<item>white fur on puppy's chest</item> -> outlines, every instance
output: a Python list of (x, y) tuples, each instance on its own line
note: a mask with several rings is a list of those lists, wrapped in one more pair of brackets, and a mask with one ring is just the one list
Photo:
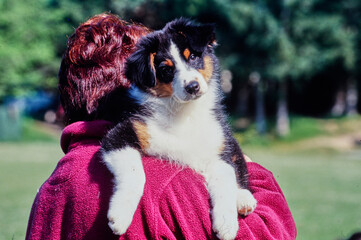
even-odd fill
[[(219, 150), (224, 141), (223, 131), (219, 123), (208, 106), (210, 98), (211, 93), (207, 93), (205, 97), (189, 103), (179, 112), (174, 116), (155, 115), (153, 118), (147, 120), (147, 125), (150, 138), (149, 140), (150, 146), (146, 151), (147, 154), (167, 159), (178, 163), (187, 165), (199, 172), (203, 173), (211, 161), (219, 160)], [(171, 125), (164, 126), (167, 121)]]

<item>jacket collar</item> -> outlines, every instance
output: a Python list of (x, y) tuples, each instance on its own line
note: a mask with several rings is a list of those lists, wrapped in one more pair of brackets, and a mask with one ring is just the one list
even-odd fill
[(97, 120), (93, 121), (79, 121), (71, 124), (65, 127), (62, 133), (61, 140), (61, 148), (65, 154), (71, 150), (74, 146), (78, 145), (81, 141), (93, 140), (100, 141), (105, 135), (113, 126), (111, 122), (103, 120)]

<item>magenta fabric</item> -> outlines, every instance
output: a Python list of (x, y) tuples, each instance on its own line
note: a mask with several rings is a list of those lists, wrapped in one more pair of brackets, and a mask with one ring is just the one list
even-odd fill
[[(29, 220), (26, 238), (34, 240), (41, 239), (89, 239), (93, 240), (108, 239), (217, 239), (211, 228), (210, 201), (203, 177), (196, 173), (192, 169), (179, 167), (151, 157), (144, 157), (143, 161), (146, 177), (144, 194), (136, 211), (131, 225), (125, 234), (120, 237), (113, 235), (107, 224), (107, 211), (112, 190), (112, 175), (102, 162), (98, 152), (101, 140), (105, 133), (112, 127), (110, 123), (105, 121), (93, 121), (91, 122), (76, 122), (66, 127), (63, 132), (61, 140), (61, 146), (65, 154), (54, 171), (41, 187), (34, 201)], [(296, 239), (296, 226), (283, 194), (271, 172), (256, 163), (248, 163), (250, 185), (258, 202), (255, 212), (245, 218), (239, 217), (239, 229), (237, 239), (262, 239), (269, 240)]]

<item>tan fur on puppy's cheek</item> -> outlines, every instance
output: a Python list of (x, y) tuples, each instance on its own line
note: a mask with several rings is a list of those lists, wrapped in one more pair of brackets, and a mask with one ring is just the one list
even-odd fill
[(172, 96), (173, 92), (173, 89), (171, 83), (164, 83), (157, 81), (156, 86), (154, 86), (151, 90), (150, 88), (150, 92), (154, 95), (158, 97), (168, 97)]
[(154, 60), (156, 53), (151, 53), (150, 56), (150, 65), (153, 71), (154, 73), (155, 71)]
[(208, 82), (209, 82), (213, 74), (213, 62), (211, 57), (209, 56), (205, 56), (203, 60), (204, 62), (204, 68), (198, 70), (202, 75), (207, 83)]
[(222, 154), (224, 152), (225, 148), (225, 143), (221, 143), (223, 144), (219, 147), (219, 153)]
[(140, 148), (141, 148), (143, 152), (147, 149), (148, 149), (150, 145), (149, 142), (150, 136), (148, 132), (147, 126), (145, 123), (138, 121), (133, 122), (133, 124), (134, 128), (140, 144)]

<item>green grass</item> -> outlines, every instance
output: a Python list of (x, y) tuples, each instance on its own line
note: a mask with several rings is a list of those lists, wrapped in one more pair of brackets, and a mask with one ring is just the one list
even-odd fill
[(38, 142), (36, 143), (0, 143), (0, 150), (1, 154), (0, 163), (0, 239), (24, 239), (26, 230), (27, 223), (31, 207), (38, 188), (51, 173), (55, 167), (56, 163), (62, 155), (59, 144), (52, 142), (48, 143), (44, 142)]
[[(277, 135), (275, 131), (275, 124), (274, 120), (269, 120), (267, 123), (268, 132), (263, 136), (258, 135), (255, 124), (251, 124), (248, 128), (238, 131), (236, 131), (235, 136), (238, 141), (243, 145), (258, 146), (266, 146), (273, 145), (276, 143), (288, 142), (287, 143), (299, 141), (300, 140), (318, 136), (327, 133), (325, 129), (323, 129), (323, 124), (322, 120), (318, 119), (303, 117), (295, 116), (291, 116), (290, 119), (291, 132), (288, 136), (280, 138)], [(233, 118), (233, 123), (235, 121)]]
[(3, 142), (37, 142), (58, 142), (59, 140), (59, 136), (55, 130), (48, 127), (46, 127), (46, 124), (42, 122), (32, 119), (28, 117), (22, 117), (20, 123), (20, 132), (19, 136), (15, 137), (13, 137), (10, 139), (4, 140), (4, 138), (0, 138), (0, 143)]
[[(261, 147), (274, 146), (280, 144), (285, 144), (294, 143), (299, 141), (317, 137), (320, 136), (336, 136), (357, 131), (358, 131), (361, 123), (361, 116), (359, 115), (350, 117), (334, 118), (313, 118), (298, 116), (290, 116), (290, 135), (283, 137), (278, 137), (275, 131), (275, 124), (274, 120), (269, 120), (267, 123), (268, 132), (263, 136), (258, 135), (255, 124), (253, 123), (249, 125), (245, 124), (247, 128), (235, 129), (235, 138), (244, 146), (257, 146)], [(237, 120), (233, 118), (230, 123), (234, 126), (236, 125)]]
[[(242, 148), (254, 161), (258, 162), (273, 172), (285, 195), (297, 225), (298, 231), (298, 240), (334, 240), (347, 237), (355, 231), (361, 231), (361, 148), (348, 149), (343, 151), (326, 148), (316, 148), (308, 149), (303, 145), (298, 143), (311, 137), (316, 140), (320, 137), (333, 138), (349, 133), (360, 132), (361, 117), (345, 119), (292, 119), (292, 131), (297, 134), (292, 136), (288, 142), (283, 139), (278, 139), (269, 134), (264, 138), (256, 136), (252, 129), (237, 135), (243, 138), (255, 135), (255, 140), (247, 140), (246, 144), (242, 143)], [(0, 239), (24, 239), (29, 213), (37, 190), (50, 174), (63, 154), (60, 149), (58, 137), (50, 136), (45, 136), (45, 140), (40, 140), (39, 134), (46, 134), (43, 129), (30, 129), (30, 135), (22, 142), (0, 143)]]
[(348, 236), (356, 230), (361, 231), (361, 220), (360, 216), (361, 210), (361, 150), (356, 150), (348, 152), (339, 153), (321, 151), (321, 152), (314, 151), (310, 152), (292, 151), (283, 152), (278, 149), (274, 149), (244, 148), (244, 151), (251, 156), (254, 161), (258, 162), (273, 172), (284, 193), (294, 217), (298, 230), (298, 239), (312, 240), (335, 239), (344, 238)]
[(25, 118), (23, 122), (23, 133), (21, 138), (20, 141), (25, 142), (31, 142), (35, 141), (44, 142), (51, 141), (55, 142), (58, 141), (58, 138), (51, 134), (38, 127), (34, 127), (34, 126), (36, 123), (33, 119), (27, 118)]

